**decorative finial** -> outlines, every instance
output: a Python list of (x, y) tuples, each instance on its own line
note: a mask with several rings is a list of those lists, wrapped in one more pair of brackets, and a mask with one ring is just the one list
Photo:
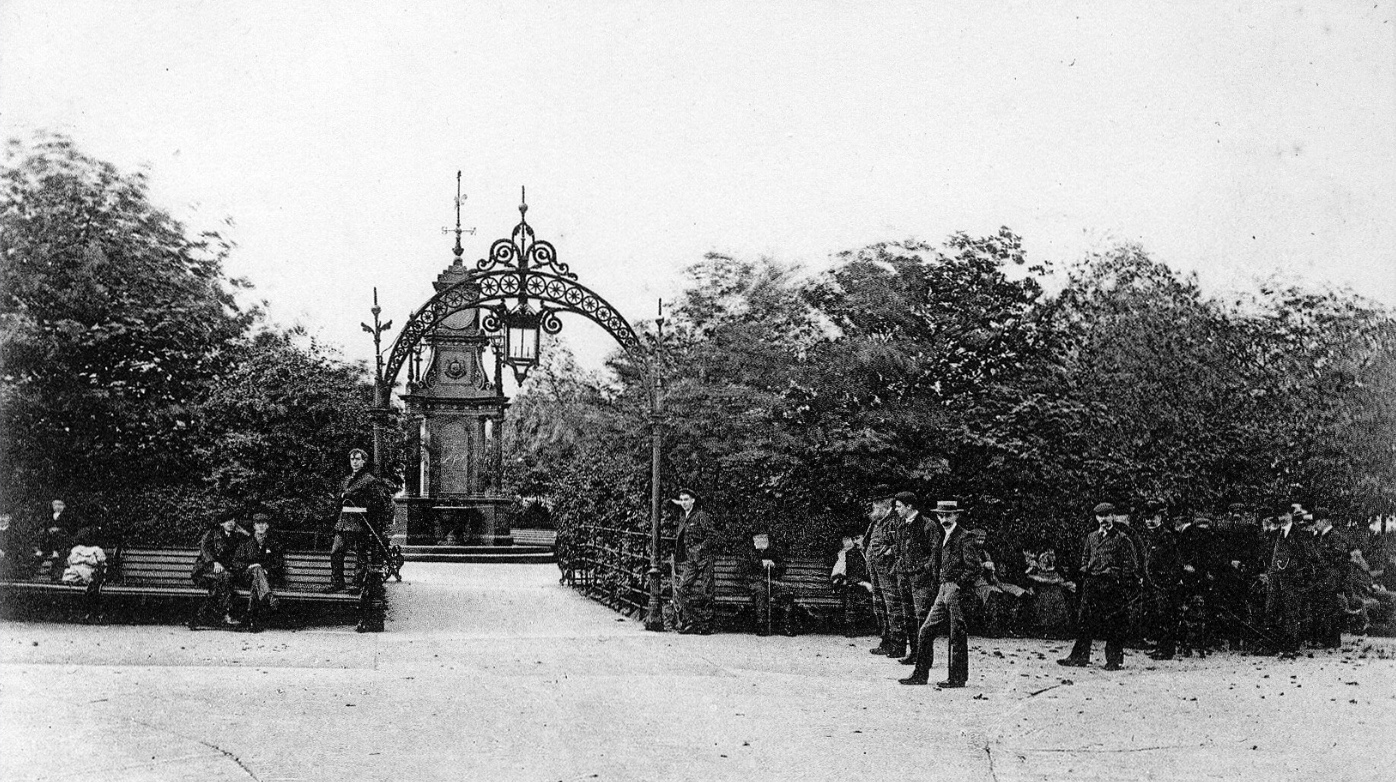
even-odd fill
[[(461, 229), (461, 207), (463, 202), (468, 197), (461, 193), (461, 170), (457, 171), (457, 194), (455, 199), (456, 217), (456, 224), (454, 230), (456, 241), (453, 250), (456, 259), (456, 263), (460, 263), (463, 252), (461, 237), (464, 232), (474, 235), (476, 229), (473, 227), (469, 229)], [(450, 232), (451, 228), (442, 228), (442, 234)]]
[(519, 209), (522, 219), (525, 215), (528, 208), (526, 201), (526, 187), (521, 185), (521, 203)]
[(456, 258), (460, 259), (462, 255), (463, 251), (461, 240), (461, 221), (460, 223), (462, 198), (461, 191), (461, 180), (462, 172), (458, 169), (457, 176), (457, 193), (455, 201), (456, 223), (455, 233), (456, 241), (453, 251)]

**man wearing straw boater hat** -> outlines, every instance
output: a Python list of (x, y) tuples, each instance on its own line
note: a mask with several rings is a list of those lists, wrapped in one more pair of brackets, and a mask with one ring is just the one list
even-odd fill
[(961, 595), (971, 593), (981, 568), (980, 551), (976, 537), (966, 532), (958, 523), (961, 511), (958, 501), (938, 501), (934, 512), (943, 532), (936, 554), (938, 579), (937, 594), (919, 631), (916, 646), (916, 667), (911, 676), (899, 680), (902, 685), (927, 685), (929, 672), (933, 664), (935, 639), (940, 632), (948, 632), (948, 677), (936, 686), (943, 688), (964, 688), (968, 678), (968, 659), (967, 632), (961, 607)]

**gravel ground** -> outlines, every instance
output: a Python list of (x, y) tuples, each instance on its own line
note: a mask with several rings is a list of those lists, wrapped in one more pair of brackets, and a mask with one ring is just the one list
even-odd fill
[(258, 635), (145, 624), (82, 625), (10, 621), (0, 625), (0, 779), (211, 780), (614, 780), (891, 778), (925, 780), (1386, 780), (1396, 759), (1396, 648), (1391, 639), (1352, 640), (1340, 651), (1287, 662), (1227, 654), (1157, 663), (1130, 651), (1124, 672), (1061, 668), (1052, 662), (1067, 649), (1060, 641), (971, 639), (971, 686), (947, 691), (896, 684), (910, 669), (866, 653), (871, 640), (824, 636), (761, 638), (731, 633), (704, 637), (651, 633), (556, 584), (554, 567), (531, 565), (412, 565), (403, 584), (392, 584), (388, 632), (359, 636), (349, 627), (273, 629)]

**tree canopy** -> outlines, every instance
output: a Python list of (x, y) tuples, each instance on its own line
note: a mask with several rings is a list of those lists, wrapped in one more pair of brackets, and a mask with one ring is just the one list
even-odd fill
[(61, 497), (107, 524), (143, 537), (188, 542), (214, 511), (260, 504), (282, 512), (282, 523), (301, 524), (322, 513), (340, 473), (343, 452), (365, 440), (363, 368), (343, 362), (293, 333), (277, 333), (262, 323), (258, 307), (240, 305), (238, 294), (251, 286), (226, 276), (223, 267), (232, 245), (214, 232), (194, 233), (150, 201), (146, 173), (129, 173), (82, 153), (67, 137), (44, 136), (31, 143), (10, 142), (0, 181), (0, 425), (4, 434), (0, 455), (4, 509), (27, 517), (53, 497)]
[[(689, 269), (685, 293), (674, 309), (664, 347), (666, 493), (686, 484), (700, 492), (720, 519), (727, 543), (765, 526), (805, 554), (823, 551), (845, 530), (862, 525), (865, 493), (875, 483), (889, 483), (929, 501), (954, 497), (973, 508), (971, 519), (1011, 544), (1072, 541), (1099, 500), (1134, 505), (1159, 497), (1180, 513), (1213, 511), (1237, 501), (1259, 507), (1296, 498), (1346, 515), (1388, 512), (1396, 505), (1396, 322), (1389, 311), (1351, 293), (1262, 286), (1238, 300), (1218, 300), (1135, 245), (1121, 245), (1060, 268), (1028, 261), (1016, 234), (1006, 229), (982, 238), (956, 233), (938, 245), (917, 240), (873, 245), (841, 254), (831, 269), (812, 275), (770, 259), (746, 260), (713, 253)], [(647, 516), (646, 400), (641, 369), (628, 356), (615, 357), (616, 384), (560, 368), (531, 384), (514, 410), (513, 433), (548, 428), (551, 442), (573, 443), (563, 450), (517, 435), (510, 440), (511, 461), (527, 463), (534, 486), (551, 487), (561, 524), (600, 519), (642, 527)]]

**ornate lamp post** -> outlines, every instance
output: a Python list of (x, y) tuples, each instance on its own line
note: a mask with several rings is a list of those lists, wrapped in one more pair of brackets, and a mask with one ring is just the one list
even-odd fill
[(649, 593), (645, 622), (646, 631), (664, 631), (661, 600), (660, 537), (661, 503), (661, 467), (663, 428), (662, 394), (663, 338), (664, 317), (662, 299), (658, 306), (658, 314), (656, 320), (656, 349), (654, 357), (650, 364), (651, 404), (650, 422), (651, 428), (651, 513), (650, 567), (647, 573)]
[(384, 429), (391, 416), (388, 396), (391, 385), (384, 377), (384, 361), (381, 346), (382, 333), (392, 328), (392, 321), (380, 322), (381, 307), (378, 302), (377, 288), (373, 288), (373, 306), (371, 310), (373, 317), (373, 327), (361, 322), (361, 328), (373, 336), (375, 351), (374, 406), (369, 410), (373, 428), (373, 450), (375, 475), (383, 476), (385, 457), (383, 443)]

